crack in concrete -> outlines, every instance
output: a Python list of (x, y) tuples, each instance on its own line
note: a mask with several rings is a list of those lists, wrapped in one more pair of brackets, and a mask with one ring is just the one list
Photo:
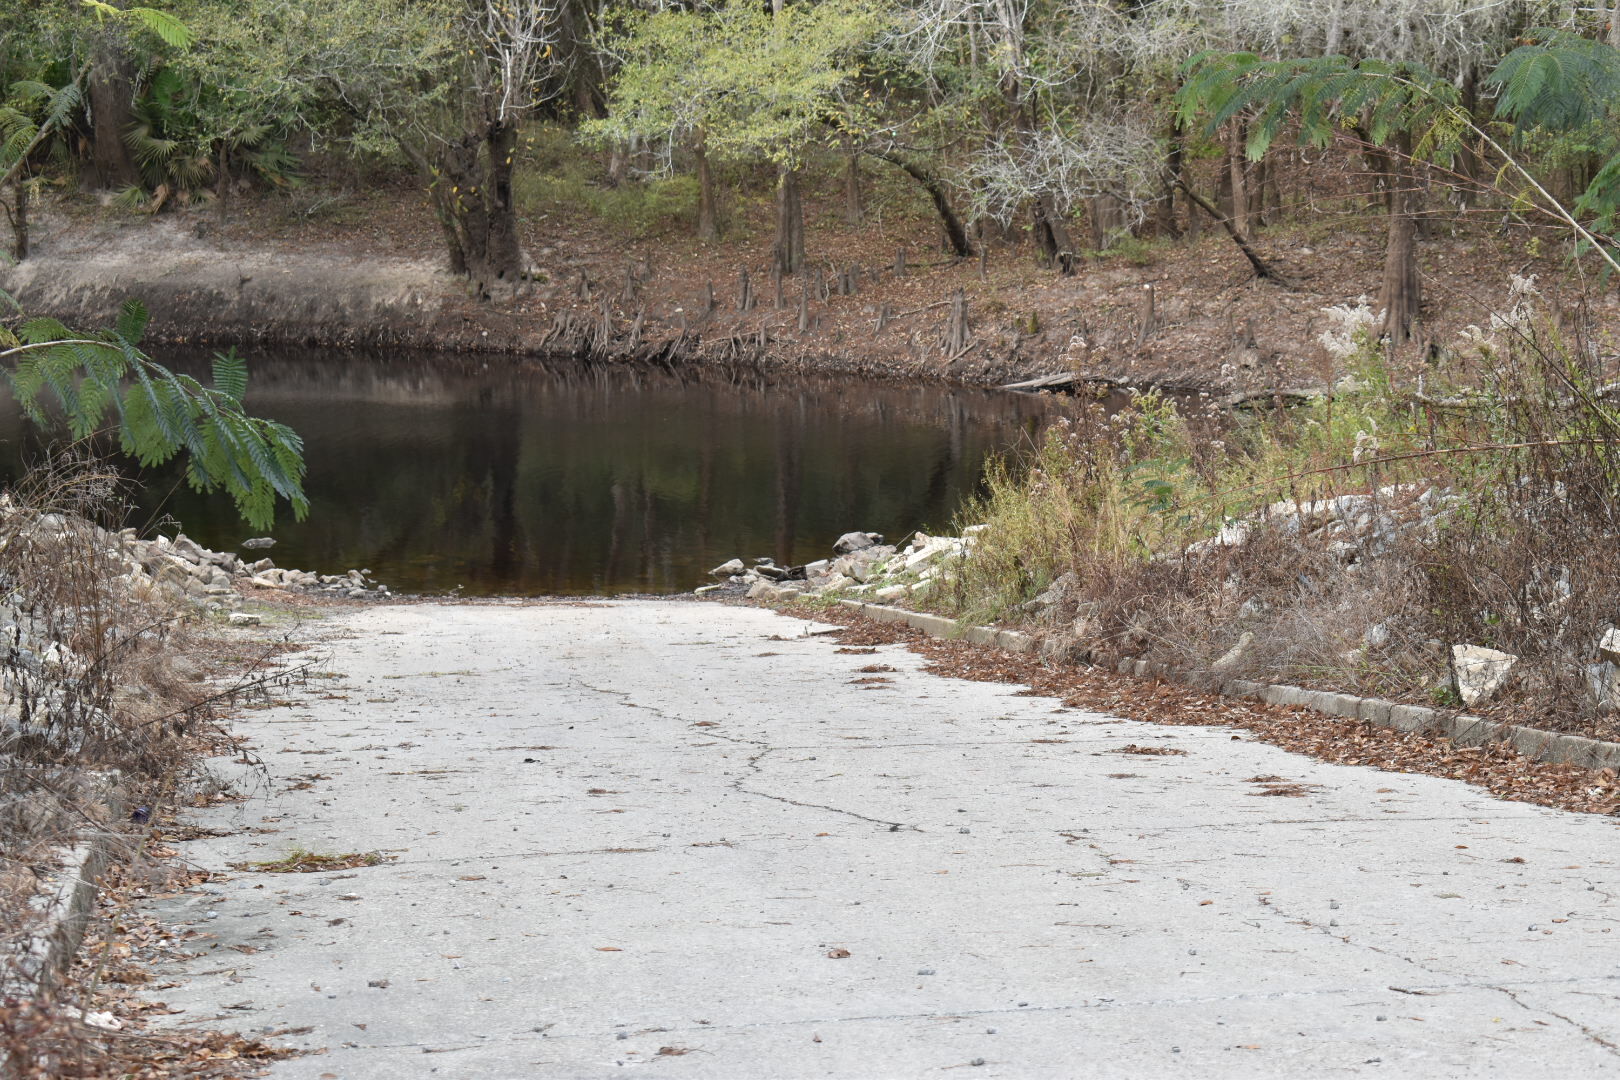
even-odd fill
[[(738, 776), (730, 782), (730, 787), (740, 793), (803, 808), (821, 810), (886, 827), (891, 831), (924, 831), (914, 825), (875, 818), (858, 812), (829, 805), (798, 800), (785, 796), (773, 794), (744, 786), (745, 776)], [(759, 762), (768, 755), (782, 749), (815, 749), (815, 747), (792, 748), (772, 747), (759, 740), (730, 735), (711, 729), (702, 733), (705, 737), (758, 748), (758, 752), (751, 756), (745, 764), (757, 776), (764, 775)], [(582, 681), (575, 685), (599, 693), (620, 698), (627, 707), (643, 709), (663, 718), (684, 722), (684, 718), (673, 716), (653, 707), (638, 704), (629, 700), (629, 693), (593, 686)]]
[[(823, 810), (870, 823), (885, 826), (892, 832), (904, 830), (919, 832), (924, 831), (915, 825), (879, 819), (853, 811), (825, 804), (813, 803), (760, 791), (743, 786), (745, 778), (740, 776), (731, 782), (731, 787), (741, 793), (771, 800), (803, 808)], [(757, 776), (762, 776), (763, 772), (759, 763), (763, 758), (780, 749), (766, 746), (749, 758), (746, 764)]]
[(649, 712), (661, 718), (677, 722), (686, 722), (685, 718), (669, 714), (654, 706), (645, 705), (629, 700), (630, 695), (626, 692), (599, 687), (576, 680), (574, 685), (599, 694), (621, 698), (625, 707), (638, 709)]
[(1516, 1005), (1534, 1014), (1538, 1013), (1550, 1016), (1580, 1031), (1585, 1037), (1606, 1050), (1613, 1055), (1620, 1056), (1620, 1046), (1598, 1034), (1586, 1025), (1544, 1006), (1534, 1006), (1523, 1002), (1515, 991), (1501, 985), (1488, 985), (1486, 988), (1505, 994)]
[[(834, 1016), (721, 1024), (692, 1024), (655, 1028), (629, 1034), (737, 1031), (882, 1022), (932, 1021), (1020, 1015), (1051, 1014), (1097, 1010), (1179, 1008), (1236, 1003), (1293, 1000), (1382, 993), (1383, 987), (1347, 986), (1320, 989), (1124, 1000), (1105, 998), (1068, 1004), (1011, 1006), (948, 1011)], [(490, 1043), (533, 1042), (537, 1043), (617, 1037), (623, 1032), (616, 1029), (526, 1038), (529, 1032), (514, 1032), (492, 1037)], [(1434, 995), (1467, 990), (1487, 990), (1513, 994), (1500, 983), (1451, 982), (1416, 985), (1411, 989)], [(1585, 983), (1620, 981), (1620, 975), (1526, 981), (1514, 984), (1523, 990)], [(1573, 1024), (1607, 1048), (1616, 1048), (1575, 1021), (1515, 1001), (1530, 1012), (1542, 1011)], [(361, 1044), (365, 1049), (405, 1049), (444, 1044), (400, 1043), (396, 1044)]]

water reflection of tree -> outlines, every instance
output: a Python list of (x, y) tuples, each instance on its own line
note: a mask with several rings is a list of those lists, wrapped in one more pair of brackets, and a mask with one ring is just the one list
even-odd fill
[[(1023, 442), (1023, 429), (1047, 407), (1028, 398), (940, 388), (760, 380), (744, 385), (643, 373), (631, 382), (620, 369), (542, 373), (472, 369), (456, 372), (398, 357), (388, 364), (347, 356), (305, 364), (256, 357), (250, 407), (293, 424), (308, 440), (313, 511), (308, 523), (278, 529), (277, 563), (327, 571), (367, 565), (397, 588), (441, 590), (460, 583), (470, 591), (556, 592), (691, 587), (722, 557), (771, 554), (783, 561), (818, 557), (839, 532), (858, 527), (898, 533), (926, 524), (945, 525), (957, 500), (973, 488), (987, 450)], [(191, 534), (206, 542), (235, 544), (242, 537), (227, 513), (182, 491), (170, 505)]]

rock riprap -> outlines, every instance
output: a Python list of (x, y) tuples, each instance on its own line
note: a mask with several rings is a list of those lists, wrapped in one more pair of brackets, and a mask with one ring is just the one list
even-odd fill
[(210, 551), (181, 533), (172, 538), (161, 536), (141, 540), (132, 528), (116, 533), (105, 533), (113, 555), (124, 559), (131, 588), (164, 591), (175, 599), (186, 598), (216, 611), (239, 607), (243, 598), (239, 585), (356, 599), (388, 597), (388, 587), (372, 580), (369, 569), (352, 569), (337, 575), (277, 567), (268, 557), (249, 562), (234, 552)]
[(950, 566), (965, 557), (982, 526), (970, 526), (961, 537), (933, 536), (917, 531), (905, 545), (889, 545), (880, 533), (848, 532), (835, 542), (833, 556), (800, 566), (782, 567), (769, 558), (758, 558), (748, 567), (741, 558), (732, 558), (709, 571), (720, 582), (699, 587), (695, 592), (706, 595), (729, 587), (744, 589), (750, 599), (781, 600), (798, 596), (832, 594), (864, 597), (888, 604), (907, 599), (922, 600), (937, 587)]

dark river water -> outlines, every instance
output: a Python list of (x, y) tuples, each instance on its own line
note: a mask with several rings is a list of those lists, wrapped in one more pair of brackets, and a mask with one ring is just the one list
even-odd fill
[[(838, 534), (868, 528), (897, 538), (919, 527), (947, 528), (963, 498), (977, 488), (988, 455), (1029, 446), (1051, 406), (1032, 395), (941, 387), (838, 381), (696, 379), (622, 369), (516, 369), (511, 361), (472, 362), (415, 356), (367, 357), (344, 353), (266, 355), (250, 350), (249, 411), (289, 423), (305, 440), (311, 510), (303, 523), (287, 517), (274, 527), (276, 565), (327, 572), (366, 567), (396, 592), (536, 595), (682, 591), (704, 582), (706, 569), (734, 555), (797, 563), (824, 556)], [(166, 469), (154, 471), (128, 523), (143, 528), (167, 515), (205, 546), (231, 550), (250, 534), (225, 497), (198, 497)], [(39, 442), (9, 410), (0, 422), (6, 473), (39, 455)]]

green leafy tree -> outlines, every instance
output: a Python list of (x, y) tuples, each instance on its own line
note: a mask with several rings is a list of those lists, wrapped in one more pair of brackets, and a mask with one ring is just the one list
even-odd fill
[(586, 132), (599, 138), (628, 139), (634, 137), (689, 147), (697, 157), (700, 183), (700, 233), (715, 235), (713, 180), (708, 161), (711, 154), (742, 161), (765, 161), (778, 169), (775, 261), (782, 273), (798, 272), (805, 260), (800, 172), (810, 154), (839, 133), (861, 129), (866, 117), (859, 91), (860, 57), (881, 26), (880, 10), (863, 0), (828, 0), (815, 4), (776, 5), (774, 10), (748, 0), (728, 0), (712, 7), (626, 14), (608, 45), (620, 62), (609, 84), (608, 117), (586, 124)]
[(169, 48), (182, 49), (192, 40), (189, 29), (171, 13), (147, 7), (120, 8), (95, 0), (81, 0), (78, 4), (50, 3), (0, 14), (0, 148), (0, 191), (11, 230), (13, 258), (28, 256), (28, 203), (44, 179), (42, 168), (54, 144), (58, 145), (82, 111), (86, 101), (86, 88), (95, 64), (98, 35), (108, 32), (141, 35)]
[(1620, 268), (1615, 255), (1620, 252), (1612, 236), (1620, 209), (1620, 73), (1620, 51), (1612, 42), (1620, 27), (1611, 27), (1611, 37), (1602, 41), (1559, 28), (1542, 28), (1528, 32), (1531, 40), (1510, 52), (1487, 78), (1487, 85), (1497, 93), (1497, 115), (1513, 124), (1512, 142), (1516, 148), (1528, 147), (1538, 135), (1579, 138), (1597, 157), (1599, 164), (1572, 209), (1586, 221), (1578, 221), (1527, 173), (1521, 174), (1527, 189), (1522, 197), (1561, 217), (1576, 229), (1584, 246), (1600, 251), (1612, 271)]
[(1418, 64), (1374, 59), (1355, 61), (1341, 55), (1304, 59), (1267, 60), (1251, 53), (1204, 53), (1190, 60), (1178, 99), (1183, 119), (1190, 123), (1203, 115), (1211, 132), (1241, 113), (1250, 116), (1244, 150), (1251, 159), (1259, 159), (1291, 122), (1303, 143), (1324, 147), (1349, 130), (1374, 147), (1388, 147), (1392, 158), (1385, 263), (1379, 301), (1384, 313), (1383, 334), (1396, 343), (1408, 340), (1421, 307), (1421, 289), (1416, 252), (1417, 218), (1421, 205), (1421, 181), (1416, 170), (1425, 160), (1449, 164), (1458, 152), (1468, 124), (1456, 85)]
[(520, 124), (567, 85), (562, 55), (554, 48), (561, 36), (559, 5), (547, 0), (189, 0), (185, 13), (201, 41), (194, 63), (200, 81), (215, 87), (223, 106), (218, 131), (228, 137), (270, 122), (307, 131), (317, 143), (339, 142), (354, 153), (398, 152), (416, 168), (425, 184), (442, 231), (451, 270), (466, 276), (480, 299), (508, 295), (518, 288), (526, 268), (512, 189), (512, 169)]

